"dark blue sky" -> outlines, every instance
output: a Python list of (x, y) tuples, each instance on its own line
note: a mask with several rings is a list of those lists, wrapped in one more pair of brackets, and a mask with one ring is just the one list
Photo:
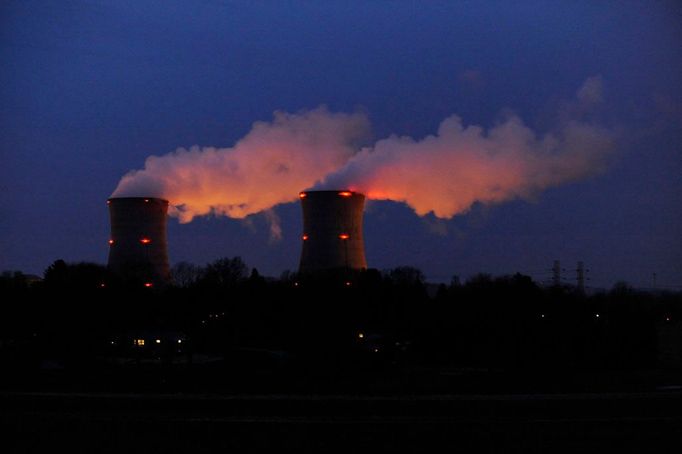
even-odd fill
[[(434, 132), (442, 119), (457, 112), (466, 124), (493, 125), (506, 108), (514, 111), (541, 133), (588, 76), (602, 75), (605, 102), (598, 113), (600, 123), (618, 132), (618, 149), (607, 171), (590, 179), (547, 190), (536, 199), (480, 208), (446, 222), (420, 218), (402, 204), (375, 201), (367, 209), (365, 231), (369, 266), (385, 268), (408, 264), (420, 267), (431, 280), (447, 280), (455, 273), (465, 278), (480, 271), (498, 274), (522, 271), (540, 280), (547, 277), (553, 259), (560, 259), (569, 279), (579, 259), (591, 270), (592, 285), (607, 287), (620, 280), (647, 287), (656, 272), (659, 286), (682, 286), (682, 8), (677, 2), (371, 2), (89, 1), (57, 1), (3, 1), (0, 8), (0, 268), (39, 274), (54, 260), (106, 262), (108, 231), (107, 199), (124, 173), (143, 166), (145, 157), (195, 145), (231, 147), (258, 120), (269, 120), (274, 110), (296, 111), (327, 104), (332, 111), (352, 111), (360, 105), (370, 115), (375, 139), (394, 133), (418, 138)], [(170, 258), (203, 264), (220, 257), (238, 255), (269, 276), (298, 266), (301, 223), (298, 204), (277, 206), (283, 229), (283, 241), (270, 244), (267, 222), (259, 215), (247, 222), (221, 218), (202, 218), (184, 226), (172, 220), (169, 228)]]

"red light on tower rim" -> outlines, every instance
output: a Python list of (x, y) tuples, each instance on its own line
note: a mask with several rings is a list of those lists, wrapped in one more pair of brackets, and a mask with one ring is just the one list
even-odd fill
[(350, 238), (350, 235), (346, 233), (343, 233), (339, 235), (339, 239), (346, 240)]
[(309, 239), (309, 236), (307, 234), (303, 234), (305, 235), (302, 235), (302, 240), (305, 241)]
[(109, 245), (113, 245), (114, 244), (114, 240), (113, 239), (109, 239), (108, 242)]
[(150, 288), (153, 287), (153, 283), (149, 282), (145, 282), (147, 283), (144, 283), (144, 285), (146, 288)]
[(299, 198), (303, 199), (303, 198), (307, 197), (307, 194), (304, 192), (300, 192), (299, 194)]
[(342, 191), (338, 193), (340, 195), (338, 196), (346, 197), (350, 197), (354, 194), (350, 191)]
[(144, 244), (148, 244), (152, 242), (153, 241), (149, 238), (145, 237), (141, 239), (140, 238), (140, 243)]

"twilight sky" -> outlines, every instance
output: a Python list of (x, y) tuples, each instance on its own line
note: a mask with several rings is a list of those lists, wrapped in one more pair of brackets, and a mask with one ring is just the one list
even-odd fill
[[(574, 278), (577, 260), (585, 261), (593, 287), (609, 287), (621, 279), (639, 287), (649, 287), (656, 272), (658, 287), (682, 289), (682, 6), (677, 2), (548, 2), (426, 2), (338, 1), (318, 2), (144, 1), (21, 1), (0, 2), (0, 269), (39, 274), (54, 260), (107, 262), (109, 226), (105, 201), (128, 171), (143, 168), (147, 157), (194, 146), (228, 148), (249, 133), (255, 121), (272, 121), (274, 111), (302, 112), (326, 105), (330, 112), (365, 113), (371, 125), (370, 145), (394, 134), (419, 140), (437, 133), (442, 121), (456, 113), (464, 126), (478, 125), (488, 131), (515, 115), (540, 138), (582, 108), (575, 95), (587, 80), (600, 80), (599, 103), (591, 108), (590, 121), (611, 132), (616, 143), (605, 167), (584, 178), (548, 187), (529, 198), (475, 206), (468, 212), (445, 221), (430, 214), (420, 218), (402, 202), (374, 201), (368, 205), (364, 224), (368, 265), (381, 269), (404, 265), (419, 266), (431, 281), (448, 281), (452, 275), (526, 273), (541, 281), (549, 278), (553, 259), (561, 260), (567, 284)], [(256, 214), (241, 220), (205, 215), (185, 224), (169, 221), (170, 260), (203, 264), (224, 256), (239, 256), (268, 276), (297, 268), (300, 249), (300, 207), (294, 202), (274, 207), (282, 229), (281, 240), (271, 240), (270, 215)]]

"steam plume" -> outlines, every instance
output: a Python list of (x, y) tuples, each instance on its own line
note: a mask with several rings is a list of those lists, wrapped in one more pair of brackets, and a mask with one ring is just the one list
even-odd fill
[[(579, 120), (564, 120), (556, 131), (540, 136), (530, 129), (516, 116), (511, 116), (487, 131), (478, 126), (464, 126), (460, 118), (454, 115), (441, 122), (437, 134), (418, 140), (407, 137), (392, 136), (379, 141), (371, 148), (366, 148), (351, 158), (345, 166), (324, 179), (318, 188), (345, 188), (365, 193), (369, 199), (390, 200), (407, 203), (420, 216), (431, 213), (440, 218), (450, 218), (457, 214), (466, 212), (475, 202), (490, 204), (518, 198), (529, 198), (547, 188), (587, 177), (601, 171), (613, 146), (613, 139), (609, 131)], [(601, 82), (599, 78), (590, 78), (578, 91), (578, 104), (596, 103), (601, 97)]]
[[(166, 155), (148, 157), (142, 170), (132, 171), (122, 178), (111, 197), (161, 197), (169, 200), (171, 207), (170, 214), (179, 218), (182, 223), (190, 222), (194, 217), (209, 214), (225, 215), (234, 218), (240, 218), (269, 209), (278, 204), (294, 201), (302, 188), (308, 187), (342, 166), (357, 150), (358, 142), (369, 134), (369, 122), (364, 113), (331, 113), (323, 106), (313, 110), (295, 114), (275, 112), (273, 122), (255, 122), (248, 134), (230, 148), (192, 147), (188, 150), (182, 148)], [(276, 216), (271, 213), (268, 218), (272, 225), (271, 231), (275, 238), (279, 233)]]
[(167, 198), (171, 204), (170, 213), (184, 223), (200, 215), (214, 214), (240, 218), (263, 211), (271, 226), (271, 237), (276, 240), (281, 234), (278, 219), (271, 207), (296, 200), (299, 190), (312, 187), (319, 189), (350, 189), (364, 193), (371, 199), (400, 201), (408, 204), (419, 216), (431, 213), (440, 218), (448, 218), (467, 211), (476, 202), (491, 204), (518, 198), (530, 198), (544, 189), (587, 177), (601, 171), (614, 145), (611, 132), (583, 120), (602, 99), (602, 80), (597, 76), (587, 79), (576, 93), (576, 99), (566, 104), (558, 114), (561, 124), (554, 130), (541, 136), (525, 125), (519, 117), (511, 115), (487, 131), (479, 126), (466, 126), (457, 115), (451, 116), (442, 121), (436, 134), (417, 140), (407, 137), (391, 136), (357, 152), (358, 142), (367, 138), (370, 123), (363, 113), (346, 114), (329, 112), (325, 107), (295, 114), (275, 112), (273, 122), (256, 122), (248, 134), (230, 148), (194, 147), (147, 158), (144, 169), (130, 172), (122, 178), (112, 197), (140, 196)]

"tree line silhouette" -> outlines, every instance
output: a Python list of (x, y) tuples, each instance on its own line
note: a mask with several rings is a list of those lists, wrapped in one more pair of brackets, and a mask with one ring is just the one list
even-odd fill
[(21, 273), (4, 272), (0, 278), (0, 356), (14, 367), (33, 367), (44, 358), (58, 358), (65, 363), (88, 367), (105, 357), (132, 355), (131, 337), (137, 333), (182, 333), (182, 354), (228, 356), (236, 351), (280, 352), (284, 361), (319, 369), (334, 364), (373, 365), (382, 364), (394, 367), (465, 367), (503, 369), (572, 368), (627, 369), (680, 366), (681, 293), (637, 291), (622, 283), (607, 292), (589, 295), (567, 286), (541, 287), (529, 277), (519, 274), (497, 277), (481, 273), (461, 284), (456, 277), (449, 285), (429, 286), (420, 270), (407, 266), (384, 271), (370, 269), (361, 271), (335, 270), (308, 276), (285, 271), (278, 279), (265, 278), (237, 257), (219, 259), (203, 267), (181, 262), (172, 268), (173, 284), (151, 288), (119, 280), (103, 266), (90, 263), (69, 264), (59, 259), (48, 267), (41, 282), (33, 282)]

